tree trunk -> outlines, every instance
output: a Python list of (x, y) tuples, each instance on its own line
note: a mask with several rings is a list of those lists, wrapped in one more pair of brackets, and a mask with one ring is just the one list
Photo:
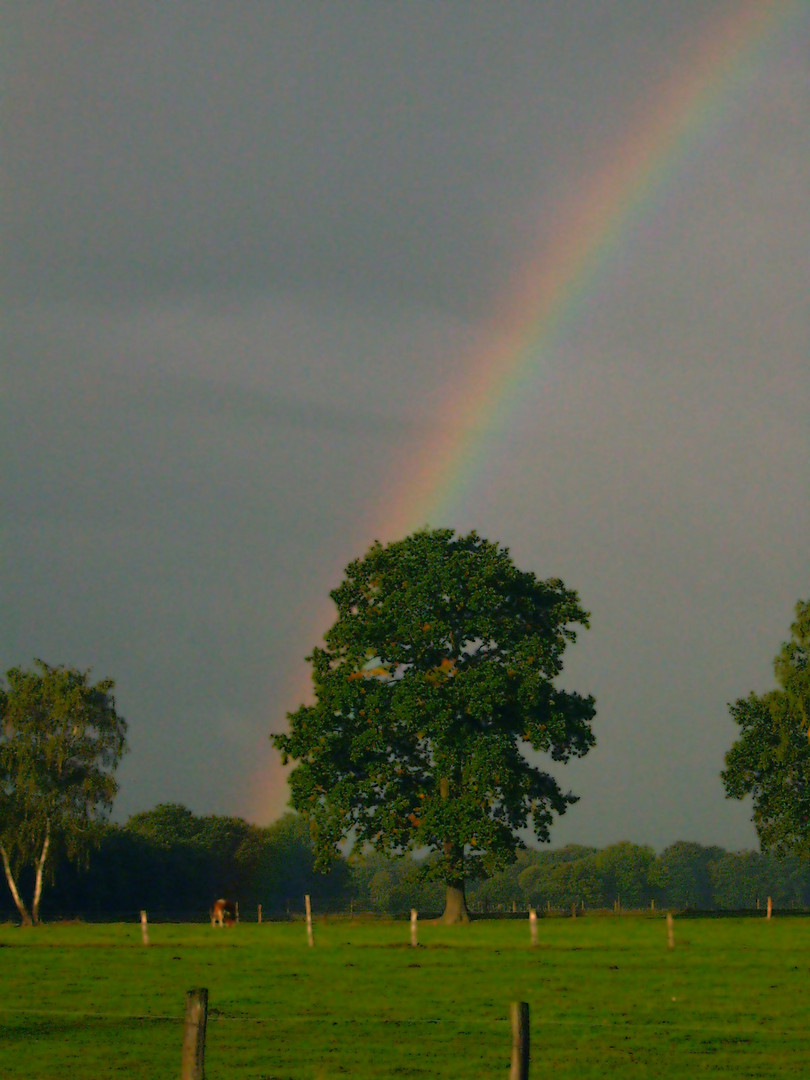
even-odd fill
[(36, 868), (35, 883), (32, 906), (32, 918), (34, 926), (39, 923), (39, 909), (42, 890), (44, 869), (49, 849), (50, 841), (50, 827), (48, 822), (46, 829), (42, 850)]
[(470, 922), (470, 916), (466, 901), (464, 880), (446, 883), (446, 890), (445, 909), (440, 920), (443, 924), (465, 924)]
[[(439, 921), (448, 925), (455, 924), (469, 923), (470, 917), (466, 902), (463, 868), (463, 850), (450, 839), (444, 841), (443, 847), (445, 856), (449, 859), (452, 865), (461, 866), (462, 870), (461, 875), (446, 879), (446, 890), (445, 909)], [(450, 795), (450, 781), (444, 777), (440, 779), (440, 795), (442, 799), (448, 799)]]
[(0, 845), (0, 857), (2, 857), (3, 864), (7, 882), (16, 906), (21, 917), (22, 925), (27, 926), (32, 926), (32, 918), (27, 909), (18, 891), (5, 846)]

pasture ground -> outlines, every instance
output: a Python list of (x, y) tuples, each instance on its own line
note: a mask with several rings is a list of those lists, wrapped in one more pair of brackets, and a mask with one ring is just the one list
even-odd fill
[(150, 925), (150, 947), (142, 946), (140, 924), (54, 924), (26, 930), (0, 923), (0, 1076), (5, 1080), (152, 1080), (179, 1075), (185, 991), (203, 985), (210, 991), (205, 1073), (209, 1080), (319, 1080), (332, 1077), (479, 1080), (508, 1076), (510, 1048), (509, 1001), (522, 999), (531, 1005), (532, 1077), (577, 1080), (629, 1077), (682, 1080), (698, 1077), (768, 1078), (810, 1076), (810, 1038), (807, 1021), (810, 974), (810, 920), (804, 918), (676, 919), (676, 948), (668, 950), (664, 918), (590, 916), (573, 920), (541, 919), (537, 947), (531, 948), (528, 921), (481, 921), (457, 929), (419, 922), (419, 948), (410, 948), (408, 922), (315, 921), (315, 948), (309, 948), (303, 923), (241, 924), (227, 931), (200, 925)]

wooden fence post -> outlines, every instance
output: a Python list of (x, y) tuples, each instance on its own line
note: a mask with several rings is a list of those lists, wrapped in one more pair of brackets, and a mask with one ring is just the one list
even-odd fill
[(670, 950), (674, 948), (675, 944), (674, 929), (674, 921), (672, 912), (667, 912), (666, 922), (667, 924), (667, 930), (668, 946)]
[(512, 1052), (510, 1074), (510, 1080), (528, 1080), (529, 1072), (530, 1048), (529, 1019), (529, 1005), (525, 1002), (511, 1002)]
[(257, 912), (257, 921), (260, 925), (262, 921), (262, 905), (258, 903)]
[(766, 917), (769, 921), (772, 917), (772, 913), (773, 909), (772, 898), (769, 896), (767, 899), (767, 913)]
[(187, 991), (186, 995), (181, 1072), (181, 1080), (204, 1080), (204, 1057), (208, 1000), (208, 991), (205, 987)]
[(412, 908), (410, 916), (410, 942), (412, 947), (418, 947), (418, 930), (417, 926), (418, 914), (417, 910)]
[(141, 910), (140, 914), (140, 918), (142, 934), (142, 941), (145, 946), (149, 945), (148, 925), (147, 914), (146, 910)]
[(310, 895), (306, 893), (305, 898), (306, 922), (308, 943), (310, 947), (314, 947), (314, 939), (312, 921), (311, 906)]
[(531, 944), (534, 948), (537, 944), (537, 911), (533, 908), (529, 908), (529, 918), (530, 930)]

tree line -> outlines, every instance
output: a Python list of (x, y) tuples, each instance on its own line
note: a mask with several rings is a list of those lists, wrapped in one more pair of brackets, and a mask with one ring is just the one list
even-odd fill
[[(185, 910), (207, 892), (283, 898), (275, 866), (307, 867), (310, 895), (317, 893), (313, 871), (332, 868), (331, 882), (354, 881), (340, 854), (348, 840), (384, 860), (376, 872), (396, 876), (397, 856), (427, 853), (418, 878), (442, 884), (444, 922), (463, 922), (469, 917), (468, 896), (489, 904), (504, 876), (518, 874), (519, 898), (533, 904), (603, 906), (609, 898), (636, 907), (643, 892), (681, 906), (692, 903), (688, 893), (674, 893), (677, 874), (649, 849), (618, 845), (601, 851), (576, 848), (543, 864), (524, 854), (524, 834), (547, 843), (554, 819), (579, 800), (541, 765), (585, 755), (595, 746), (593, 697), (558, 688), (565, 650), (590, 623), (577, 594), (556, 578), (542, 579), (515, 566), (508, 549), (472, 534), (428, 528), (386, 546), (378, 542), (346, 568), (344, 580), (331, 594), (338, 616), (310, 657), (315, 701), (288, 714), (289, 732), (270, 736), (284, 763), (292, 763), (289, 804), (300, 814), (263, 831), (237, 819), (196, 818), (181, 806), (161, 806), (114, 829), (107, 821), (118, 786), (114, 774), (126, 747), (127, 722), (117, 713), (111, 678), (92, 685), (89, 673), (36, 661), (33, 672), (13, 667), (0, 685), (0, 859), (10, 894), (23, 923), (38, 922), (44, 882), (58, 868), (72, 866), (77, 897), (103, 898), (104, 910), (122, 909), (134, 893), (166, 910)], [(773, 664), (778, 687), (764, 695), (752, 694), (728, 706), (740, 732), (719, 775), (730, 798), (752, 797), (754, 821), (763, 851), (785, 856), (810, 853), (810, 602), (798, 602), (790, 635)], [(734, 855), (713, 853), (689, 859), (697, 905), (728, 904), (729, 888), (722, 884)], [(79, 868), (100, 844), (100, 863), (116, 871), (99, 879), (90, 893)], [(274, 860), (269, 853), (300, 841), (300, 821), (307, 830), (307, 858)], [(802, 889), (779, 885), (785, 896), (798, 901)], [(769, 866), (765, 855), (751, 866)], [(178, 858), (186, 873), (173, 872)]]
[[(237, 817), (197, 816), (179, 804), (163, 804), (132, 817), (123, 825), (106, 825), (86, 866), (61, 858), (54, 864), (52, 885), (43, 896), (43, 918), (134, 919), (145, 908), (153, 918), (205, 919), (212, 902), (221, 895), (238, 901), (243, 918), (255, 921), (259, 904), (266, 919), (299, 915), (305, 894), (310, 894), (316, 912), (405, 915), (414, 907), (425, 915), (439, 915), (444, 905), (444, 883), (430, 877), (430, 858), (391, 857), (369, 850), (361, 854), (337, 855), (327, 873), (316, 869), (316, 854), (306, 819), (290, 812), (269, 827), (259, 827)], [(488, 878), (470, 883), (467, 901), (472, 912), (494, 915), (533, 908), (557, 910), (611, 908), (617, 903), (626, 910), (655, 907), (700, 910), (752, 910), (770, 895), (778, 908), (799, 909), (810, 907), (810, 866), (799, 856), (780, 857), (751, 851), (735, 852), (691, 842), (677, 842), (657, 854), (649, 847), (625, 842), (601, 848), (572, 845), (553, 850), (525, 848), (510, 866)], [(9, 917), (15, 912), (9, 894), (0, 905), (0, 916)]]
[[(299, 909), (307, 892), (321, 905), (334, 903), (343, 897), (348, 879), (346, 866), (337, 863), (328, 874), (316, 872), (306, 821), (289, 813), (269, 827), (259, 827), (237, 817), (197, 816), (179, 804), (161, 804), (151, 810), (133, 815), (124, 825), (106, 824), (99, 829), (95, 848), (82, 863), (63, 856), (54, 860), (50, 873), (50, 886), (42, 895), (41, 918), (72, 917), (125, 919), (142, 909), (166, 918), (205, 917), (213, 901), (221, 897), (237, 900), (244, 909), (263, 904), (267, 913), (283, 913), (294, 904)], [(34, 870), (29, 866), (21, 871), (21, 892), (28, 892)], [(0, 899), (0, 914), (10, 915), (14, 910), (10, 893)]]
[[(469, 883), (467, 900), (472, 912), (493, 915), (534, 909), (569, 912), (573, 906), (584, 910), (612, 909), (616, 904), (624, 910), (647, 910), (653, 902), (657, 908), (684, 910), (754, 910), (770, 896), (777, 907), (799, 911), (810, 907), (810, 866), (804, 858), (748, 851), (730, 852), (720, 847), (679, 840), (658, 854), (650, 847), (623, 841), (601, 849), (573, 844), (554, 850), (523, 848), (509, 867), (489, 877)], [(367, 853), (349, 862), (350, 898), (355, 910), (405, 916), (412, 906), (423, 912), (437, 914), (444, 908), (444, 885), (426, 875), (424, 863), (411, 857), (389, 858), (376, 853)]]

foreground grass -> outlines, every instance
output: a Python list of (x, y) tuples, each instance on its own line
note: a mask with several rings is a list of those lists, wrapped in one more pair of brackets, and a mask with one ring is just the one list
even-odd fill
[(810, 973), (810, 919), (676, 920), (676, 949), (668, 951), (663, 918), (591, 918), (540, 921), (537, 947), (531, 949), (527, 922), (480, 922), (459, 929), (419, 923), (420, 948), (410, 949), (407, 923), (316, 922), (316, 947), (310, 950), (302, 924), (243, 924), (224, 932), (205, 925), (150, 925), (150, 947), (142, 946), (139, 925), (52, 925), (29, 930), (0, 925), (0, 1076), (5, 1080), (100, 1080), (110, 1077), (145, 1080), (178, 1075), (185, 990), (200, 985), (210, 989), (205, 1073), (209, 1080), (311, 1080), (330, 1077), (486, 1078), (508, 1076), (510, 1044), (509, 1001), (530, 1002), (533, 1076), (569, 1080), (630, 1076), (672, 1080), (700, 1077), (793, 1077), (810, 1074), (810, 1053), (806, 1033), (806, 990)]

